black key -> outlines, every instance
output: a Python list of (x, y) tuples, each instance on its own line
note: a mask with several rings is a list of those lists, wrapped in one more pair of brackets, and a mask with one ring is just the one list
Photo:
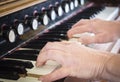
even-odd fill
[(52, 31), (65, 31), (69, 29), (67, 25), (63, 24), (65, 23), (65, 22), (60, 25), (55, 26), (54, 28), (48, 30), (50, 31), (47, 32)]
[(42, 34), (46, 37), (54, 37), (62, 39), (68, 39), (67, 35), (63, 34), (57, 34), (45, 33), (47, 34)]
[(42, 37), (44, 38), (40, 38), (37, 40), (41, 40), (49, 42), (57, 41), (61, 41), (61, 39), (59, 38), (54, 37), (56, 38), (48, 38)]
[[(24, 48), (29, 48), (38, 49), (42, 49), (43, 48), (45, 44), (41, 44), (35, 43), (37, 44), (33, 43), (31, 44), (26, 44), (28, 45), (21, 47)], [(46, 43), (47, 43), (47, 42), (46, 41)], [(38, 53), (37, 52), (37, 54), (38, 54)]]
[[(15, 51), (15, 53), (19, 53), (20, 54), (24, 53), (31, 54), (38, 54), (40, 52), (37, 50), (17, 50), (19, 51)], [(35, 44), (30, 44), (33, 45)]]
[(42, 38), (48, 38), (46, 39), (51, 38), (57, 38), (62, 40), (63, 39), (67, 39), (66, 35), (64, 34), (54, 34), (48, 33), (50, 34), (45, 33), (47, 34), (42, 34), (44, 35), (39, 37)]
[(18, 73), (16, 72), (6, 71), (0, 70), (0, 78), (13, 80), (18, 80), (20, 77)]
[(12, 58), (19, 59), (32, 60), (36, 61), (38, 54), (32, 54), (28, 53), (30, 54), (24, 53), (21, 54), (17, 53), (13, 53), (11, 54), (6, 56), (6, 58)]
[(36, 39), (32, 41), (27, 44), (34, 44), (35, 43), (40, 45), (41, 44), (46, 44), (47, 42), (48, 41), (38, 40)]
[(14, 66), (12, 67), (17, 66), (22, 66), (20, 67), (24, 66), (26, 68), (32, 68), (33, 66), (33, 64), (29, 61), (25, 61), (15, 60), (3, 59), (4, 60), (0, 60), (0, 66)]
[(55, 34), (66, 34), (66, 31), (65, 31), (61, 30), (63, 31), (58, 30), (54, 31), (56, 30), (52, 30), (48, 33)]
[(58, 31), (58, 33), (64, 32), (63, 33), (67, 31), (68, 29), (69, 31), (69, 29), (68, 25), (64, 26), (65, 25), (62, 25), (58, 26), (54, 27), (56, 28), (50, 29), (48, 33), (52, 31)]
[(0, 71), (7, 71), (16, 72), (20, 74), (25, 74), (26, 76), (27, 73), (26, 68), (23, 66), (13, 66), (7, 65), (9, 66), (4, 66), (0, 65)]

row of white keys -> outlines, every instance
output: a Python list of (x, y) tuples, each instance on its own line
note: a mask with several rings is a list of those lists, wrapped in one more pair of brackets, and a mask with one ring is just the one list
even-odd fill
[(31, 69), (27, 69), (28, 73), (27, 71), (28, 75), (29, 76), (33, 77), (36, 76), (40, 76), (45, 75), (50, 73), (59, 67), (61, 66), (57, 63), (57, 62), (49, 60), (49, 61), (46, 62), (46, 64), (40, 67), (36, 67), (35, 64), (37, 62), (33, 61), (30, 61), (33, 63), (34, 67)]
[[(34, 67), (31, 69), (26, 69), (27, 71), (27, 76), (23, 77), (21, 77), (17, 80), (13, 80), (1, 79), (0, 77), (0, 82), (40, 82), (38, 79), (39, 77), (50, 73), (59, 67), (61, 66), (57, 63), (57, 62), (49, 60), (49, 61), (46, 62), (46, 64), (40, 67), (36, 67), (35, 65), (36, 61), (31, 61)], [(17, 59), (11, 59), (13, 60), (17, 60)], [(25, 60), (20, 60), (22, 61), (27, 61)], [(21, 59), (18, 59), (19, 60)]]
[(105, 9), (100, 12), (92, 17), (90, 18), (92, 19), (96, 18), (106, 20), (110, 21), (108, 20), (113, 20), (118, 16), (119, 12), (119, 7), (105, 7)]
[(17, 80), (13, 80), (3, 79), (0, 78), (0, 82), (42, 82), (37, 79), (39, 78), (29, 77), (21, 77), (21, 78)]

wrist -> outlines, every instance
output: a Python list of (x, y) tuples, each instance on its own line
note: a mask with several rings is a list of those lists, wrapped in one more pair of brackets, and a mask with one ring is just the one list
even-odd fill
[(109, 61), (109, 59), (110, 61), (113, 55), (111, 53), (103, 52), (102, 55), (103, 53), (103, 57), (101, 57), (100, 64), (98, 68), (98, 74), (96, 78), (98, 79), (96, 80), (104, 79), (105, 79), (105, 78), (107, 75), (106, 68), (107, 70), (107, 65)]
[(119, 55), (117, 56), (118, 55), (114, 55), (110, 57), (106, 63), (104, 67), (104, 69), (101, 75), (101, 77), (102, 79), (111, 81), (120, 82), (120, 72), (119, 68), (120, 68), (119, 66), (120, 60), (119, 61), (120, 56)]
[[(92, 75), (91, 73), (92, 78), (90, 79), (95, 80), (100, 80), (105, 78), (103, 78), (104, 76), (104, 72), (106, 75), (105, 71), (106, 67), (106, 63), (110, 60), (108, 59), (111, 59), (112, 55), (110, 53), (106, 52), (97, 52), (95, 59), (96, 61), (92, 67), (93, 67), (93, 70), (91, 71)], [(94, 59), (94, 56), (93, 57)]]
[(116, 28), (117, 33), (116, 31), (118, 38), (120, 38), (120, 21), (115, 21), (117, 26), (116, 25), (117, 30)]

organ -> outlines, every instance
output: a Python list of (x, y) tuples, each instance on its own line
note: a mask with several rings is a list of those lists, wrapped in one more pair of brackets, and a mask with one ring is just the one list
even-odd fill
[[(71, 27), (73, 25), (81, 19), (89, 19), (98, 18), (106, 20), (115, 20), (118, 18), (119, 14), (119, 7), (113, 7), (107, 6), (103, 4), (95, 4), (95, 3), (88, 0), (34, 0), (23, 0), (25, 1), (19, 0), (0, 0), (0, 52), (0, 81), (5, 82), (39, 82), (37, 79), (39, 76), (44, 75), (53, 71), (60, 66), (60, 65), (55, 62), (51, 61), (48, 61), (45, 66), (44, 66), (40, 68), (35, 67), (35, 63), (37, 56), (39, 52), (48, 41), (52, 42), (57, 41), (68, 40), (66, 33)], [(110, 51), (115, 52), (112, 50), (116, 49), (118, 53), (119, 47), (116, 45), (120, 45), (119, 41), (116, 42), (104, 44), (93, 44), (88, 47), (92, 47), (97, 49)], [(63, 80), (59, 80), (56, 82), (63, 82)], [(105, 46), (104, 48), (102, 47)]]

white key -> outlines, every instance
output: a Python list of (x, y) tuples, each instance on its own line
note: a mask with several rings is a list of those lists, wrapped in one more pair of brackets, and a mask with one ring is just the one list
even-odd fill
[(21, 77), (20, 79), (16, 80), (12, 80), (4, 79), (0, 79), (0, 82), (42, 82), (37, 79), (39, 78), (29, 77)]
[(35, 63), (35, 61), (30, 61), (33, 63), (34, 67), (31, 69), (27, 69), (28, 73), (27, 71), (29, 77), (30, 74), (30, 76), (33, 75), (34, 77), (34, 75), (38, 76), (45, 75), (50, 73), (59, 67), (60, 67), (60, 65), (54, 61), (49, 61), (51, 60), (47, 61), (47, 62), (44, 66), (38, 67), (35, 66), (36, 61)]
[[(38, 79), (39, 77), (50, 73), (56, 69), (60, 67), (60, 64), (57, 63), (57, 62), (50, 60), (46, 62), (46, 64), (40, 67), (37, 67), (35, 66), (36, 61), (31, 61), (34, 66), (32, 69), (26, 69), (27, 70), (27, 76), (24, 77), (21, 77), (18, 80), (7, 80), (7, 79), (2, 79), (0, 78), (0, 82), (2, 81), (4, 81), (4, 82), (40, 82), (40, 81), (38, 81)], [(20, 59), (11, 59), (11, 60), (20, 60)], [(21, 60), (21, 61), (26, 61), (26, 60)], [(9, 58), (10, 59), (10, 58)]]
[(113, 20), (118, 16), (119, 12), (119, 7), (105, 7), (105, 9), (101, 11), (101, 12), (97, 14), (93, 17), (91, 17), (91, 19), (96, 18), (106, 20)]

